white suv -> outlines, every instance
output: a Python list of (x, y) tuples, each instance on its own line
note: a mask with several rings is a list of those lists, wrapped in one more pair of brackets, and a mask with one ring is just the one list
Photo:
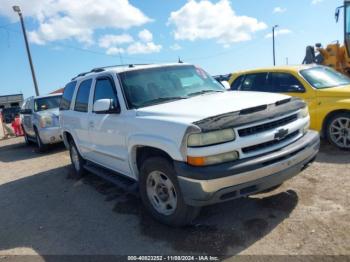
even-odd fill
[(41, 96), (35, 97), (31, 97), (25, 100), (23, 104), (20, 112), (22, 127), (24, 131), (24, 135), (26, 143), (29, 144), (33, 142), (37, 144), (39, 151), (44, 151), (49, 144), (53, 144), (62, 142), (61, 130), (60, 129), (58, 116), (59, 112), (59, 106), (62, 94), (52, 94), (50, 95)]
[(106, 177), (107, 169), (110, 177), (125, 176), (137, 182), (142, 200), (147, 209), (155, 218), (164, 223), (177, 226), (187, 224), (198, 214), (199, 207), (257, 193), (274, 187), (297, 174), (315, 159), (319, 149), (319, 133), (309, 130), (309, 116), (307, 106), (303, 101), (278, 94), (250, 92), (226, 92), (222, 86), (202, 69), (188, 64), (164, 64), (162, 65), (133, 65), (98, 68), (86, 73), (78, 74), (65, 88), (60, 108), (60, 120), (64, 142), (69, 149), (73, 167), (78, 174), (83, 174), (83, 168)]

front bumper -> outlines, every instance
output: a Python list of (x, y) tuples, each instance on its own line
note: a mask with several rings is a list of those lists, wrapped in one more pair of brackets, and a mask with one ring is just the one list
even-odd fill
[(301, 172), (304, 169), (314, 160), (319, 150), (320, 142), (319, 134), (314, 131), (309, 131), (304, 136), (290, 145), (276, 151), (260, 156), (229, 163), (205, 167), (194, 167), (182, 162), (175, 162), (175, 169), (178, 175), (179, 184), (186, 203), (193, 206), (202, 206), (225, 201), (257, 193), (265, 190), (280, 184)]
[(47, 128), (42, 128), (38, 130), (42, 143), (47, 144), (52, 144), (62, 142), (61, 128), (59, 127), (49, 127)]

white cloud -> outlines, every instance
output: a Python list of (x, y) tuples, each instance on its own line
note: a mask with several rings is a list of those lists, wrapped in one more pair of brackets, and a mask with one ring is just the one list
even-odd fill
[(314, 5), (318, 4), (324, 1), (322, 0), (312, 0), (311, 4), (312, 3)]
[(102, 36), (99, 40), (99, 46), (103, 48), (108, 48), (114, 45), (119, 45), (127, 43), (131, 43), (133, 40), (132, 36), (131, 36), (128, 34), (114, 35), (109, 34)]
[(276, 7), (273, 9), (273, 13), (285, 13), (287, 10), (288, 9), (280, 7)]
[(146, 43), (136, 42), (128, 46), (127, 51), (130, 54), (142, 54), (159, 53), (162, 48), (162, 46), (160, 45), (156, 45), (156, 44), (152, 42)]
[(246, 41), (252, 39), (252, 34), (256, 32), (267, 28), (266, 24), (257, 20), (258, 19), (246, 16), (238, 16), (232, 8), (228, 0), (221, 0), (216, 3), (213, 3), (207, 0), (197, 2), (196, 0), (190, 0), (178, 10), (171, 13), (168, 21), (168, 25), (174, 25), (175, 27), (174, 35), (176, 40), (188, 40), (193, 41), (199, 39), (216, 39), (218, 43), (220, 43), (226, 46), (235, 42)]
[(138, 37), (139, 37), (141, 41), (146, 42), (151, 42), (153, 40), (153, 36), (151, 32), (149, 30), (145, 29), (141, 31), (140, 31), (138, 35)]
[(99, 40), (99, 47), (106, 49), (106, 54), (113, 55), (122, 53), (135, 54), (146, 54), (159, 52), (163, 46), (158, 45), (153, 42), (153, 36), (151, 32), (145, 29), (138, 33), (138, 40), (134, 40), (134, 39), (131, 35), (127, 34), (113, 35), (109, 34), (102, 36)]
[(90, 45), (93, 41), (93, 34), (96, 29), (110, 28), (121, 29), (127, 29), (135, 26), (139, 26), (151, 21), (142, 11), (130, 4), (128, 0), (73, 0), (18, 0), (14, 1), (0, 0), (0, 15), (4, 15), (12, 19), (18, 19), (15, 15), (12, 9), (12, 5), (16, 4), (20, 5), (25, 16), (33, 18), (39, 25), (36, 30), (29, 32), (30, 40), (38, 44), (44, 44), (47, 42), (52, 42), (57, 40), (70, 39), (74, 39)]
[(126, 52), (125, 51), (123, 48), (111, 47), (112, 48), (108, 48), (106, 52), (106, 54), (110, 55), (114, 55), (122, 53)]
[[(292, 32), (291, 30), (287, 29), (279, 29), (275, 30), (275, 37), (281, 35), (291, 34)], [(265, 35), (265, 38), (272, 38), (272, 33), (269, 33)]]
[(176, 43), (170, 46), (171, 51), (172, 50), (176, 51), (182, 49), (182, 47), (178, 44)]

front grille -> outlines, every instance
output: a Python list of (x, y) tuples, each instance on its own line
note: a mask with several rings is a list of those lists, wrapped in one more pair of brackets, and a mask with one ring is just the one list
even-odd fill
[(249, 153), (266, 149), (266, 148), (276, 146), (286, 141), (295, 137), (299, 134), (299, 130), (296, 131), (289, 134), (284, 138), (280, 140), (274, 140), (270, 141), (260, 144), (248, 147), (242, 148), (242, 152), (246, 154)]
[(282, 119), (259, 125), (246, 128), (238, 130), (239, 135), (240, 137), (244, 137), (267, 131), (290, 123), (298, 119), (297, 113), (293, 115), (289, 116)]

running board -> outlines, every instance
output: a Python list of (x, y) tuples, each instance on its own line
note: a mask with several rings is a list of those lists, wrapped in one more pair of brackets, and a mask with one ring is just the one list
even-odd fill
[(136, 193), (138, 189), (138, 185), (137, 181), (135, 181), (122, 175), (98, 166), (92, 163), (89, 162), (83, 166), (84, 169), (90, 172), (95, 175), (100, 177), (105, 180), (108, 181), (113, 184), (125, 191), (132, 193)]

